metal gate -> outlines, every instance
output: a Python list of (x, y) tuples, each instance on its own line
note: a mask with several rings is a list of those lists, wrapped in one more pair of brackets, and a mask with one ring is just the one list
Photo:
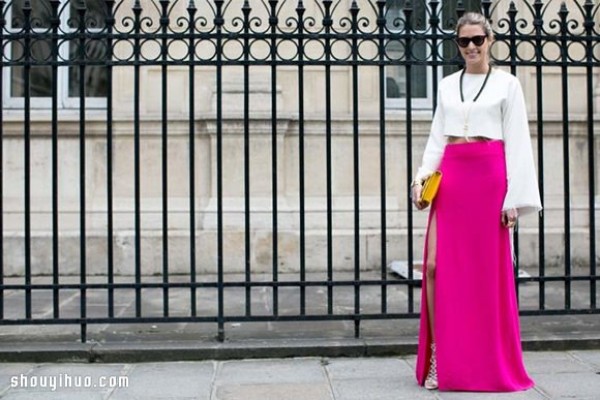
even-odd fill
[[(532, 306), (521, 310), (522, 315), (598, 313), (596, 211), (598, 206), (597, 169), (598, 141), (595, 106), (599, 57), (598, 4), (590, 0), (558, 4), (552, 1), (517, 2), (507, 1), (320, 1), (128, 0), (0, 1), (3, 17), (0, 23), (2, 110), (1, 164), (5, 173), (0, 184), (0, 255), (0, 325), (79, 324), (84, 342), (88, 324), (111, 323), (205, 322), (217, 324), (217, 338), (224, 340), (226, 322), (353, 320), (357, 337), (363, 320), (418, 318), (418, 284), (410, 267), (408, 280), (389, 275), (389, 230), (405, 229), (407, 264), (415, 264), (414, 217), (410, 206), (404, 211), (402, 224), (389, 221), (387, 169), (402, 163), (406, 204), (414, 161), (414, 116), (417, 108), (420, 79), (428, 78), (428, 93), (436, 93), (438, 79), (462, 64), (453, 44), (453, 23), (467, 9), (478, 9), (495, 20), (495, 64), (515, 74), (526, 69), (535, 77), (535, 129), (540, 190), (543, 196), (549, 179), (560, 181), (563, 195), (561, 259), (547, 259), (548, 242), (547, 212), (537, 219), (535, 249), (520, 247), (520, 231), (514, 233), (518, 261), (525, 251), (536, 251), (538, 270), (518, 279), (520, 289), (525, 283), (538, 295)], [(244, 184), (243, 273), (240, 279), (227, 279), (224, 216), (228, 211), (223, 191), (224, 127), (228, 120), (224, 91), (230, 66), (241, 68), (243, 90), (239, 93), (240, 129), (244, 145), (242, 178)], [(320, 72), (325, 107), (321, 135), (325, 148), (324, 270), (321, 278), (311, 279), (307, 266), (305, 203), (306, 199), (305, 110), (311, 69)], [(270, 132), (270, 188), (271, 270), (256, 280), (251, 253), (252, 220), (251, 141), (252, 74), (256, 67), (268, 71), (264, 122)], [(380, 268), (366, 270), (361, 263), (361, 163), (361, 72), (366, 68), (376, 69), (378, 159)], [(297, 137), (297, 246), (298, 270), (291, 278), (280, 270), (279, 172), (284, 161), (279, 157), (280, 87), (283, 70), (294, 73), (297, 84), (293, 96), (297, 106), (293, 120)], [(334, 268), (334, 190), (332, 184), (336, 97), (335, 70), (343, 66), (349, 74), (350, 113), (345, 126), (350, 130), (352, 167), (346, 172), (353, 183), (351, 210), (352, 273), (339, 275)], [(186, 224), (188, 273), (172, 274), (169, 255), (182, 249), (169, 247), (173, 224), (169, 191), (171, 161), (168, 145), (173, 130), (168, 107), (172, 68), (178, 68), (187, 78), (185, 128), (188, 143)], [(159, 207), (161, 267), (154, 279), (147, 279), (143, 255), (144, 228), (143, 143), (147, 123), (141, 109), (143, 84), (160, 86), (154, 139), (162, 142), (159, 160), (161, 194)], [(115, 210), (114, 141), (116, 130), (115, 109), (129, 107), (132, 127), (133, 276), (119, 276), (115, 249), (121, 215)], [(213, 126), (214, 176), (214, 275), (199, 273), (197, 188), (198, 176), (197, 132), (207, 125)], [(78, 221), (78, 271), (65, 278), (61, 223), (64, 214), (61, 192), (63, 185), (78, 185), (79, 205), (70, 215)], [(89, 210), (90, 187), (89, 152), (90, 135), (103, 138), (105, 182), (103, 211)], [(88, 272), (89, 226), (91, 216), (105, 220), (105, 274), (93, 278)], [(50, 244), (45, 260), (33, 256), (38, 245), (36, 199), (31, 193), (37, 179), (49, 182), (47, 239)], [(573, 173), (570, 169), (574, 130), (578, 136), (587, 169), (576, 173), (586, 190), (577, 209), (583, 220), (573, 221)], [(403, 114), (404, 159), (386, 159), (390, 116), (395, 106)], [(214, 81), (214, 114), (198, 113), (198, 103), (203, 100), (195, 82), (210, 76)], [(36, 179), (34, 144), (43, 138), (50, 148), (50, 169)], [(60, 145), (68, 136), (78, 142), (78, 166), (64, 166)], [(251, 307), (255, 289), (267, 288), (271, 313), (256, 315)], [(544, 133), (549, 123), (561, 126), (560, 152), (548, 153)], [(22, 270), (8, 272), (6, 252), (13, 246), (22, 246)], [(130, 314), (116, 312), (115, 299), (124, 293), (132, 293), (134, 308)], [(161, 306), (156, 314), (142, 309), (143, 299), (155, 292), (161, 293)], [(561, 111), (549, 122), (543, 113), (545, 105), (560, 96)], [(543, 78), (547, 70), (558, 71), (560, 87), (545, 87)], [(395, 93), (388, 72), (393, 66), (403, 81), (402, 94)], [(292, 290), (297, 308), (281, 310), (281, 294)], [(89, 312), (90, 293), (97, 293), (105, 307), (101, 313)], [(389, 307), (393, 288), (407, 295), (402, 307)], [(342, 311), (336, 307), (336, 293), (350, 292), (351, 303)], [(129, 85), (130, 104), (114, 98), (118, 85)], [(63, 312), (60, 300), (73, 295), (79, 303), (78, 309)], [(574, 120), (570, 104), (574, 93), (586, 110)], [(239, 309), (226, 309), (227, 296), (241, 290)], [(44, 299), (52, 303), (52, 315), (38, 314), (35, 306)], [(4, 310), (17, 299), (24, 302), (22, 312), (9, 316)], [(185, 309), (174, 310), (172, 297), (178, 293), (186, 296)], [(51, 263), (51, 274), (38, 277), (35, 263)], [(364, 292), (376, 293), (377, 304), (365, 311)], [(152, 82), (144, 77), (144, 67), (155, 66), (161, 71)], [(544, 176), (549, 164), (561, 164), (562, 176)], [(575, 245), (586, 248), (579, 260), (575, 271), (572, 252)], [(19, 148), (23, 164), (9, 166), (13, 149)], [(75, 179), (62, 183), (58, 172), (72, 168)], [(561, 298), (546, 299), (547, 286), (556, 285)], [(115, 72), (126, 69), (130, 80), (115, 81)], [(18, 196), (6, 194), (17, 180), (22, 187)], [(8, 167), (21, 171), (20, 179), (6, 175)], [(570, 78), (575, 73), (583, 83), (572, 88)], [(571, 228), (578, 223), (578, 240), (574, 243)], [(550, 272), (545, 268), (550, 262), (560, 264)], [(318, 295), (318, 310), (309, 307)], [(436, 106), (433, 98), (428, 113)]]

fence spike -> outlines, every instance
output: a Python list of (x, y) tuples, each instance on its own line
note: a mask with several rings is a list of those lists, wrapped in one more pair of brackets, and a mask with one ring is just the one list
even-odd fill
[(432, 14), (436, 14), (437, 13), (436, 9), (437, 10), (440, 3), (440, 1), (438, 0), (430, 0), (429, 3), (430, 9), (431, 7), (431, 12)]
[(248, 0), (245, 0), (241, 10), (244, 16), (246, 23), (248, 23), (248, 19), (252, 8), (251, 8)]
[(565, 18), (569, 11), (567, 7), (566, 2), (563, 1), (561, 4), (560, 11), (559, 9), (559, 14), (561, 17), (564, 13)]
[(483, 11), (483, 15), (484, 15), (486, 19), (490, 20), (491, 18), (491, 14), (490, 10), (492, 5), (492, 1), (490, 0), (484, 0), (481, 2), (481, 6)]
[(590, 0), (586, 0), (586, 1), (583, 6), (585, 12), (584, 21), (584, 26), (586, 29), (587, 34), (591, 34), (596, 23), (594, 19), (593, 10), (594, 5), (592, 1)]
[(380, 27), (384, 27), (387, 22), (385, 18), (385, 0), (377, 0), (377, 6), (378, 10), (377, 19), (377, 25)]
[(534, 7), (540, 7), (540, 9), (543, 5), (543, 1), (541, 0), (535, 0), (534, 5), (533, 3)]
[[(4, 29), (2, 28), (6, 25), (6, 21), (4, 17), (4, 7), (6, 3), (4, 0), (0, 0), (0, 29)], [(0, 313), (1, 314), (1, 311)], [(1, 315), (0, 316), (1, 318)]]
[(466, 10), (462, 1), (460, 0), (457, 2), (456, 13), (459, 20), (464, 14), (465, 14)]
[(58, 9), (60, 5), (60, 0), (50, 0), (50, 4), (52, 11), (52, 17), (50, 20), (51, 25), (53, 29), (57, 29), (60, 24), (60, 19), (58, 16)]
[(54, 26), (58, 26), (60, 23), (60, 21), (56, 16), (57, 11), (60, 5), (60, 0), (50, 0), (50, 4), (53, 14), (53, 18), (51, 22), (52, 25)]
[(535, 12), (535, 14), (533, 24), (536, 28), (537, 30), (541, 30), (542, 26), (543, 28), (542, 9), (543, 5), (542, 0), (536, 0), (533, 5)]

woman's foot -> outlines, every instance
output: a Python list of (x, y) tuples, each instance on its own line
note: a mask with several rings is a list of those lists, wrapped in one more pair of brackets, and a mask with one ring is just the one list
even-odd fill
[(429, 390), (434, 390), (438, 388), (437, 370), (436, 361), (435, 343), (431, 343), (431, 350), (430, 365), (429, 369), (424, 385), (425, 388)]

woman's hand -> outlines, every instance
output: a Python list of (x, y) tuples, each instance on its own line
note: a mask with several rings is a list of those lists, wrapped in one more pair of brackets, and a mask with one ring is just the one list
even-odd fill
[(516, 225), (518, 216), (518, 212), (515, 208), (507, 210), (502, 211), (502, 215), (501, 219), (503, 226), (504, 226), (508, 228), (512, 228)]
[(427, 207), (428, 203), (419, 200), (421, 195), (421, 192), (423, 187), (421, 183), (419, 182), (413, 182), (413, 184), (411, 184), (411, 196), (413, 203), (418, 210), (421, 210)]

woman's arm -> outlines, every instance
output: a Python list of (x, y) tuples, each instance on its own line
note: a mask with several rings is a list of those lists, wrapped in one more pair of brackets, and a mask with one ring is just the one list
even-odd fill
[(510, 76), (507, 88), (508, 92), (503, 111), (503, 131), (507, 172), (508, 187), (502, 210), (505, 212), (509, 210), (516, 209), (520, 215), (532, 212), (536, 212), (542, 209), (533, 154), (525, 101), (521, 85), (516, 77)]
[(414, 179), (411, 185), (411, 193), (413, 202), (418, 209), (424, 209), (428, 204), (423, 204), (418, 201), (422, 187), (422, 182), (438, 168), (441, 160), (446, 143), (446, 139), (444, 135), (444, 109), (441, 96), (441, 87), (438, 91), (438, 100), (425, 150), (423, 156), (421, 165), (418, 169)]

